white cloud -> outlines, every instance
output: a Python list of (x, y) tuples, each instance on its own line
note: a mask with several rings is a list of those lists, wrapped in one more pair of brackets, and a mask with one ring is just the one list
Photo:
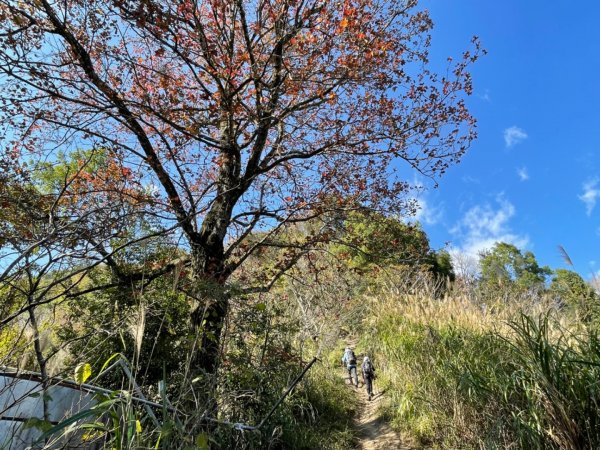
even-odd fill
[(525, 140), (528, 136), (526, 132), (522, 129), (516, 126), (512, 126), (504, 130), (504, 138), (506, 147), (509, 148)]
[(598, 180), (596, 177), (595, 179), (588, 181), (583, 184), (583, 194), (577, 197), (586, 205), (586, 213), (589, 217), (591, 215), (593, 210), (600, 195), (600, 189), (597, 188)]
[(443, 215), (443, 208), (440, 206), (434, 206), (429, 203), (425, 198), (416, 198), (417, 206), (417, 210), (413, 218), (413, 220), (430, 225), (434, 225), (440, 222)]
[(482, 94), (478, 94), (478, 97), (482, 100), (487, 102), (491, 102), (491, 98), (489, 89), (485, 89), (484, 93)]
[(472, 177), (473, 176), (467, 175), (465, 177), (464, 175), (461, 179), (464, 183), (468, 183), (469, 184), (471, 183), (476, 184), (480, 184), (480, 179)]
[(443, 214), (443, 207), (441, 206), (432, 205), (427, 198), (427, 188), (422, 180), (415, 176), (412, 183), (413, 189), (413, 197), (412, 199), (415, 203), (416, 209), (415, 214), (407, 219), (407, 222), (414, 222), (418, 221), (428, 225), (435, 225), (441, 221)]
[(496, 199), (497, 205), (495, 209), (491, 204), (477, 205), (469, 210), (450, 232), (455, 235), (459, 243), (457, 251), (472, 257), (477, 257), (480, 253), (493, 247), (495, 243), (500, 242), (510, 243), (520, 248), (526, 247), (530, 241), (527, 236), (518, 234), (511, 230), (509, 223), (510, 219), (515, 216), (516, 212), (515, 207), (507, 200), (500, 196)]
[(522, 167), (522, 168), (517, 169), (517, 173), (521, 181), (526, 181), (530, 178), (526, 167)]

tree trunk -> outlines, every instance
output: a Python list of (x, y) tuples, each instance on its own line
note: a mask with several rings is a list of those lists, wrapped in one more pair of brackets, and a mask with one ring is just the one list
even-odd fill
[(28, 302), (30, 306), (28, 309), (30, 323), (33, 333), (33, 344), (37, 362), (39, 367), (42, 385), (42, 394), (43, 416), (44, 421), (48, 421), (50, 416), (49, 411), (49, 406), (48, 401), (49, 397), (47, 391), (49, 387), (49, 378), (47, 368), (47, 360), (43, 354), (41, 342), (41, 336), (33, 305), (32, 307), (33, 300), (28, 297)]
[[(196, 314), (200, 320), (198, 324), (203, 332), (198, 360), (200, 370), (208, 374), (215, 374), (218, 367), (219, 351), (223, 326), (229, 309), (229, 296), (225, 288), (225, 284), (229, 275), (226, 268), (224, 248), (224, 243), (234, 207), (243, 192), (243, 188), (240, 184), (239, 175), (240, 168), (239, 153), (234, 144), (230, 144), (230, 150), (224, 155), (220, 176), (221, 181), (217, 193), (217, 197), (211, 209), (204, 219), (201, 230), (198, 235), (198, 245), (192, 247), (192, 276), (196, 283), (198, 298), (205, 299), (205, 305), (201, 305), (201, 314)], [(228, 142), (228, 134), (224, 132), (223, 142)]]
[(218, 415), (218, 405), (216, 400), (217, 374), (221, 357), (221, 344), (223, 328), (229, 308), (229, 296), (225, 288), (226, 278), (223, 274), (223, 251), (208, 255), (205, 248), (201, 251), (193, 252), (192, 263), (192, 274), (195, 284), (195, 295), (200, 304), (192, 314), (192, 322), (200, 334), (197, 352), (192, 357), (192, 363), (191, 374), (192, 378), (198, 378), (202, 381), (194, 385), (199, 394), (189, 407), (197, 410), (200, 408), (204, 417), (203, 426), (207, 426), (209, 431), (215, 424), (205, 419), (216, 419)]
[(198, 360), (198, 368), (203, 372), (209, 374), (215, 374), (217, 370), (220, 357), (220, 353), (221, 335), (229, 307), (228, 297), (224, 296), (222, 298), (214, 299), (204, 310), (205, 321), (202, 330), (202, 334)]
[(194, 253), (192, 260), (192, 275), (195, 285), (195, 295), (200, 304), (192, 316), (192, 322), (201, 332), (199, 349), (194, 359), (196, 371), (208, 375), (215, 375), (218, 368), (222, 330), (229, 308), (229, 297), (225, 287), (226, 276), (224, 274), (223, 247), (218, 245), (216, 249), (203, 249)]

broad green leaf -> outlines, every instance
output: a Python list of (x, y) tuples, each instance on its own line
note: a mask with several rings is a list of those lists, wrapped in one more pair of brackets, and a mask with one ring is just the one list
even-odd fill
[(78, 384), (82, 384), (91, 376), (92, 372), (91, 365), (88, 363), (83, 363), (78, 365), (75, 369), (74, 374), (74, 379)]
[(100, 422), (94, 422), (90, 423), (86, 423), (80, 424), (78, 426), (79, 429), (92, 430), (104, 432), (108, 432), (110, 431), (108, 427), (104, 424)]
[(84, 410), (64, 420), (47, 431), (33, 444), (35, 445), (60, 432), (65, 435), (75, 430), (69, 427), (79, 421), (91, 416), (98, 416), (107, 411), (115, 404), (122, 400), (120, 399), (111, 399), (98, 404), (89, 409)]
[(102, 367), (100, 371), (100, 375), (104, 371), (115, 358), (122, 357), (122, 354), (120, 353), (115, 353), (109, 357), (105, 362)]
[(198, 450), (208, 450), (209, 448), (209, 442), (208, 435), (205, 433), (200, 433), (196, 438), (195, 443)]

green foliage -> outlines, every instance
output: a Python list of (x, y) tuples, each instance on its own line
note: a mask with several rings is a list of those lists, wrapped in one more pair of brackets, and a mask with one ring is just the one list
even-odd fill
[(533, 253), (528, 251), (523, 254), (518, 248), (511, 244), (501, 242), (495, 244), (492, 249), (482, 254), (480, 259), (481, 279), (482, 285), (491, 289), (495, 289), (505, 286), (512, 286), (518, 289), (538, 289), (543, 288), (547, 276), (553, 272), (546, 266), (540, 267)]
[[(135, 370), (139, 370), (145, 375), (139, 382), (143, 385), (154, 385), (163, 378), (164, 371), (170, 374), (173, 379), (177, 379), (182, 373), (184, 365), (193, 343), (193, 331), (189, 321), (190, 313), (190, 304), (184, 295), (173, 290), (173, 282), (166, 278), (157, 281), (142, 293), (129, 289), (108, 289), (80, 297), (68, 303), (64, 325), (57, 332), (61, 342), (72, 342), (68, 347), (70, 355), (64, 364), (74, 367), (82, 360), (89, 361), (96, 372), (111, 355), (119, 353), (132, 362)], [(89, 285), (106, 283), (110, 274), (100, 269), (90, 274)], [(102, 381), (107, 384), (110, 379), (106, 378)], [(119, 378), (113, 380), (118, 386)]]
[(363, 210), (349, 213), (344, 221), (336, 243), (331, 245), (332, 252), (351, 269), (361, 272), (373, 270), (388, 269), (392, 267), (409, 267), (418, 273), (428, 273), (438, 280), (438, 295), (445, 289), (448, 281), (453, 281), (455, 277), (450, 254), (446, 250), (436, 251), (430, 248), (428, 237), (421, 227), (419, 223), (404, 223), (396, 218), (388, 217), (370, 210)]
[(32, 417), (25, 421), (23, 427), (25, 429), (31, 428), (35, 428), (42, 432), (47, 432), (52, 429), (52, 423), (46, 420), (41, 419), (36, 417)]
[(549, 289), (549, 293), (573, 308), (582, 313), (584, 320), (590, 320), (597, 309), (598, 297), (591, 286), (584, 281), (580, 275), (572, 271), (564, 269), (556, 269), (551, 283)]
[(432, 254), (432, 267), (431, 271), (436, 275), (447, 279), (450, 281), (454, 281), (456, 277), (454, 271), (452, 263), (452, 258), (449, 252), (445, 250), (440, 250)]
[[(298, 334), (300, 325), (282, 305), (262, 300), (239, 305), (233, 313), (235, 328), (230, 330), (225, 340), (227, 349), (219, 385), (221, 409), (220, 418), (228, 422), (256, 425), (262, 421), (289, 385), (303, 369), (305, 364), (298, 354), (293, 341)], [(213, 437), (222, 448), (242, 448), (329, 449), (333, 450), (350, 448), (353, 436), (352, 421), (356, 406), (356, 399), (349, 399), (347, 390), (333, 367), (326, 363), (317, 362), (265, 424), (261, 433), (249, 433), (241, 434), (225, 426), (219, 428)]]
[(498, 392), (497, 386), (491, 385), (487, 388), (504, 396), (506, 412), (511, 412), (516, 437), (523, 448), (550, 448), (561, 449), (598, 448), (600, 444), (600, 388), (597, 382), (600, 372), (600, 347), (597, 331), (589, 331), (580, 335), (576, 335), (563, 328), (551, 315), (544, 315), (536, 318), (523, 315), (510, 323), (514, 333), (513, 337), (497, 336), (498, 340), (505, 340), (508, 359), (507, 370), (500, 379), (503, 392)]
[(462, 448), (466, 436), (472, 435), (475, 421), (465, 422), (463, 426), (456, 427), (454, 411), (461, 410), (466, 415), (472, 417), (476, 410), (459, 391), (467, 365), (476, 366), (485, 358), (495, 359), (494, 355), (488, 355), (488, 338), (472, 330), (462, 329), (450, 323), (437, 327), (411, 320), (400, 315), (392, 314), (377, 321), (372, 335), (363, 338), (360, 345), (370, 348), (379, 367), (379, 389), (385, 390), (389, 400), (383, 411), (392, 425), (405, 431), (423, 445), (438, 445), (442, 448)]
[(18, 183), (12, 179), (3, 180), (0, 176), (0, 251), (10, 248), (18, 253), (25, 247), (26, 248), (34, 241), (33, 237), (47, 226), (48, 220), (47, 212), (52, 207), (53, 199), (41, 194), (35, 186), (29, 181)]
[(107, 150), (102, 148), (87, 150), (76, 150), (68, 154), (63, 151), (59, 151), (56, 155), (55, 161), (51, 162), (40, 162), (36, 163), (36, 169), (34, 173), (35, 184), (39, 187), (40, 191), (46, 194), (57, 194), (70, 182), (77, 176), (82, 173), (89, 176), (93, 176), (96, 171), (104, 166), (107, 162)]
[(300, 388), (290, 400), (290, 409), (293, 414), (286, 419), (290, 422), (283, 430), (281, 440), (285, 449), (306, 449), (341, 450), (353, 447), (354, 435), (353, 419), (358, 409), (357, 397), (340, 381), (338, 365), (321, 364), (315, 367)]
[(22, 341), (22, 337), (17, 326), (5, 326), (0, 329), (0, 366), (17, 366), (19, 361), (23, 356), (26, 345)]
[(344, 232), (340, 238), (341, 244), (334, 246), (335, 252), (346, 259), (351, 268), (365, 269), (373, 265), (408, 264), (419, 264), (428, 258), (430, 250), (427, 236), (418, 224), (405, 224), (394, 218), (384, 216), (378, 213), (367, 210), (363, 211), (350, 213), (344, 222)]
[(149, 433), (143, 433), (142, 421), (150, 419), (138, 410), (131, 400), (131, 394), (125, 390), (114, 390), (107, 394), (98, 394), (94, 396), (95, 402), (92, 406), (76, 413), (55, 425), (48, 423), (34, 423), (29, 426), (34, 426), (45, 432), (36, 442), (36, 444), (70, 438), (75, 434), (82, 436), (82, 440), (95, 448), (99, 448), (115, 450), (135, 450), (143, 448), (159, 448), (160, 430), (155, 430)]
[(74, 371), (74, 379), (76, 383), (81, 384), (85, 383), (86, 380), (90, 377), (92, 373), (92, 369), (90, 363), (82, 363), (77, 365)]

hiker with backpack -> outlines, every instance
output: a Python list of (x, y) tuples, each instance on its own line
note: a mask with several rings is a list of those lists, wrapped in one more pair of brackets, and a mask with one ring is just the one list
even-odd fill
[(342, 359), (342, 364), (345, 365), (348, 371), (348, 375), (350, 380), (350, 383), (358, 387), (357, 362), (356, 356), (354, 352), (351, 348), (347, 347), (344, 352)]
[(368, 356), (365, 356), (361, 367), (364, 384), (366, 385), (368, 396), (369, 402), (372, 398), (373, 394), (373, 381), (375, 377), (375, 369), (371, 361)]

